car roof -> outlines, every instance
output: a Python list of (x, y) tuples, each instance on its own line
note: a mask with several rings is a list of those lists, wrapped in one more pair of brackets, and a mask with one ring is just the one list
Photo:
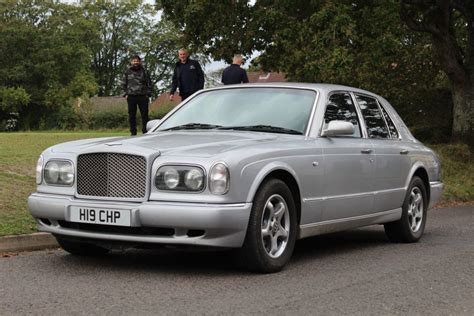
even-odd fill
[(328, 92), (336, 90), (340, 90), (356, 92), (370, 95), (381, 98), (381, 96), (369, 91), (353, 87), (342, 85), (337, 84), (319, 83), (310, 83), (288, 82), (280, 82), (276, 83), (254, 83), (238, 84), (221, 86), (206, 90), (237, 88), (264, 87), (275, 88), (292, 88), (309, 89), (318, 90), (322, 92)]

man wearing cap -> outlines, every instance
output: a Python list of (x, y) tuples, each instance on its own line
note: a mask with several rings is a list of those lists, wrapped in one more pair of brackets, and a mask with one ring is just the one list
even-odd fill
[(137, 135), (136, 117), (137, 105), (140, 111), (142, 122), (142, 131), (144, 135), (147, 132), (146, 125), (148, 121), (148, 114), (149, 98), (151, 97), (152, 85), (149, 74), (141, 64), (141, 59), (137, 54), (131, 57), (131, 67), (126, 70), (122, 79), (122, 88), (124, 92), (123, 96), (127, 99), (130, 130), (132, 136)]

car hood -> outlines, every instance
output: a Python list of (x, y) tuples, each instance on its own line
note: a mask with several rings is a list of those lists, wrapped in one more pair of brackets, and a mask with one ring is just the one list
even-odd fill
[(56, 145), (51, 148), (51, 151), (55, 153), (75, 153), (106, 152), (122, 152), (148, 154), (175, 155), (201, 157), (207, 157), (243, 147), (275, 141), (281, 138), (295, 137), (294, 135), (274, 134), (253, 132), (235, 131), (194, 131), (182, 131), (162, 132), (135, 137), (119, 137), (92, 139), (74, 141)]

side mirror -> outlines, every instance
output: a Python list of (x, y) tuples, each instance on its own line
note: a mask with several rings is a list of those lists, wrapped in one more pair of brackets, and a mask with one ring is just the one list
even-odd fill
[(153, 119), (155, 120), (151, 120), (147, 122), (146, 128), (147, 132), (155, 128), (161, 121), (160, 119)]
[(335, 120), (331, 121), (330, 121), (326, 129), (323, 130), (321, 136), (331, 137), (332, 136), (340, 136), (347, 135), (345, 136), (352, 135), (354, 132), (354, 127), (352, 123), (346, 121)]

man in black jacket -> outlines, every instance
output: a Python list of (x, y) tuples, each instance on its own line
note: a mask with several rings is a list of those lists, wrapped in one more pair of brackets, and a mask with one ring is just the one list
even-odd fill
[(122, 79), (122, 88), (124, 92), (123, 96), (127, 99), (130, 129), (131, 135), (133, 136), (137, 134), (136, 119), (137, 106), (139, 108), (142, 120), (142, 132), (146, 134), (146, 125), (148, 121), (148, 114), (149, 98), (151, 97), (152, 85), (150, 77), (148, 73), (141, 64), (141, 59), (137, 54), (131, 57), (131, 67), (126, 70)]
[(188, 51), (183, 48), (178, 51), (179, 59), (175, 66), (172, 81), (172, 87), (170, 93), (170, 100), (174, 100), (174, 94), (179, 87), (179, 94), (183, 100), (204, 87), (204, 74), (202, 69), (198, 61), (190, 59)]
[(224, 85), (234, 84), (247, 83), (249, 82), (246, 71), (240, 67), (243, 62), (243, 58), (240, 54), (236, 54), (233, 58), (233, 64), (224, 69), (222, 76), (222, 80), (221, 80)]

